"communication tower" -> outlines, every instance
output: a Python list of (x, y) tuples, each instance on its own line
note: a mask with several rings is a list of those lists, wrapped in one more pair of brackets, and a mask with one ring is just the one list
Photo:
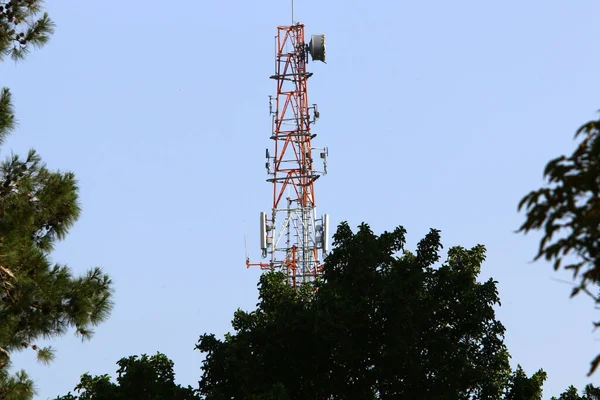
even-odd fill
[[(308, 56), (314, 61), (326, 61), (325, 35), (312, 35), (310, 41), (305, 41), (305, 25), (292, 22), (291, 26), (278, 26), (275, 46), (275, 73), (270, 78), (276, 81), (276, 96), (269, 96), (270, 114), (272, 118), (273, 153), (266, 149), (266, 169), (269, 176), (267, 180), (273, 186), (273, 198), (271, 212), (260, 212), (260, 246), (264, 262), (252, 263), (247, 259), (247, 266), (258, 266), (265, 270), (280, 270), (287, 274), (290, 285), (294, 286), (314, 280), (321, 274), (323, 260), (329, 249), (329, 215), (318, 216), (316, 210), (315, 181), (327, 172), (328, 148), (314, 148), (312, 142), (316, 135), (310, 128), (319, 118), (318, 105), (309, 103), (308, 92), (308, 80), (313, 74), (307, 71)], [(316, 153), (317, 161), (312, 157)]]

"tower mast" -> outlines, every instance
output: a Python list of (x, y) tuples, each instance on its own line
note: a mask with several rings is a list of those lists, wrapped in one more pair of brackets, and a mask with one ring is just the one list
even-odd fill
[[(328, 214), (318, 218), (316, 208), (315, 181), (327, 172), (327, 148), (314, 148), (312, 142), (317, 135), (310, 129), (320, 116), (317, 105), (308, 103), (308, 80), (313, 74), (307, 71), (308, 55), (315, 61), (325, 62), (325, 35), (313, 35), (307, 45), (305, 38), (305, 26), (298, 22), (289, 26), (279, 26), (276, 39), (275, 72), (270, 78), (276, 81), (276, 96), (270, 96), (270, 114), (272, 118), (272, 134), (274, 153), (266, 152), (268, 181), (273, 187), (272, 212), (260, 214), (261, 250), (266, 262), (254, 263), (246, 262), (247, 266), (258, 266), (265, 270), (279, 269), (287, 274), (289, 284), (295, 286), (316, 279), (321, 273), (323, 259), (328, 250), (329, 224)], [(312, 156), (315, 152), (320, 162), (320, 169)]]

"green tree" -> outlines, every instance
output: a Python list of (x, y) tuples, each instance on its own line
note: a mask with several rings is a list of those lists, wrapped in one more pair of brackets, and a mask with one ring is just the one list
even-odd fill
[[(572, 155), (558, 157), (548, 162), (543, 174), (547, 180), (547, 185), (526, 195), (519, 204), (519, 210), (526, 209), (526, 219), (518, 231), (524, 233), (541, 230), (543, 234), (535, 260), (543, 258), (554, 263), (554, 268), (559, 269), (564, 262), (569, 262), (563, 268), (572, 271), (577, 282), (571, 296), (584, 292), (593, 297), (598, 304), (600, 300), (597, 294), (597, 288), (600, 281), (600, 120), (588, 122), (577, 131), (575, 138), (582, 138)], [(600, 354), (592, 363), (590, 374), (594, 372), (600, 361)], [(595, 289), (590, 291), (588, 287), (590, 283)]]
[(259, 285), (260, 300), (254, 312), (237, 311), (232, 322), (234, 331), (221, 340), (210, 334), (202, 335), (196, 348), (206, 354), (199, 391), (208, 400), (241, 399), (452, 399), (539, 400), (545, 373), (541, 370), (529, 378), (520, 369), (513, 374), (509, 366), (509, 354), (503, 342), (505, 329), (495, 317), (494, 307), (500, 304), (495, 280), (490, 279), (482, 283), (476, 281), (486, 254), (483, 245), (470, 248), (454, 247), (449, 249), (446, 261), (439, 266), (441, 247), (439, 231), (433, 230), (418, 244), (415, 254), (405, 250), (405, 230), (401, 228), (377, 236), (364, 223), (355, 234), (346, 223), (340, 225), (334, 238), (335, 248), (325, 261), (323, 280), (314, 286), (306, 285), (297, 290), (288, 286), (282, 273), (267, 273), (261, 277)]
[(592, 385), (587, 385), (583, 392), (581, 396), (575, 387), (571, 386), (557, 398), (553, 396), (551, 400), (600, 400), (600, 389), (595, 387)]
[[(42, 13), (43, 0), (14, 0), (10, 1), (0, 0), (0, 61), (4, 61), (8, 55), (15, 61), (22, 60), (30, 52), (31, 48), (39, 48), (46, 44), (54, 31), (54, 24), (46, 13)], [(15, 119), (11, 102), (9, 88), (2, 88), (0, 95), (0, 144), (2, 144), (5, 138), (15, 128)]]
[(547, 377), (546, 373), (540, 370), (531, 377), (527, 377), (525, 372), (519, 365), (511, 377), (511, 379), (508, 392), (504, 400), (542, 400), (542, 386)]
[(41, 47), (47, 43), (51, 35), (54, 31), (54, 25), (47, 13), (42, 13), (43, 0), (0, 0), (0, 60), (4, 60), (4, 57), (9, 56), (16, 61), (21, 60), (28, 54), (32, 47), (37, 48)]
[(84, 374), (75, 389), (78, 395), (69, 394), (56, 398), (55, 400), (178, 400), (189, 400), (200, 399), (191, 387), (184, 387), (175, 384), (174, 378), (173, 363), (164, 354), (158, 353), (153, 356), (142, 355), (141, 358), (134, 356), (122, 359), (117, 363), (119, 367), (115, 384), (108, 375), (97, 376), (93, 377), (88, 374)]
[[(33, 149), (24, 159), (13, 155), (0, 165), (0, 400), (28, 400), (34, 395), (32, 380), (22, 371), (10, 375), (10, 353), (28, 348), (36, 351), (39, 359), (45, 362), (52, 360), (53, 352), (50, 347), (39, 348), (36, 341), (62, 335), (71, 327), (84, 338), (92, 336), (91, 328), (105, 319), (110, 312), (111, 283), (109, 277), (96, 267), (80, 277), (74, 277), (66, 266), (51, 263), (49, 255), (57, 241), (63, 239), (79, 215), (78, 190), (74, 174), (70, 172), (50, 171)], [(46, 14), (40, 15), (43, 1), (35, 0), (0, 1), (0, 61), (9, 55), (14, 60), (21, 60), (32, 47), (39, 47), (46, 43), (55, 26)], [(15, 126), (15, 118), (9, 89), (3, 88), (0, 94), (0, 145)]]

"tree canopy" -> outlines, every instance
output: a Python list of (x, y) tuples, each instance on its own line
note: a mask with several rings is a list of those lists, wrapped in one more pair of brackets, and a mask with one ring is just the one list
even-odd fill
[[(53, 351), (50, 347), (39, 348), (37, 341), (63, 335), (71, 327), (85, 339), (91, 336), (93, 327), (107, 318), (111, 308), (111, 280), (97, 267), (78, 277), (74, 276), (67, 266), (52, 263), (49, 257), (56, 242), (63, 239), (79, 216), (78, 189), (74, 174), (70, 172), (53, 171), (47, 168), (35, 151), (31, 150), (25, 158), (13, 155), (0, 164), (0, 288), (0, 400), (27, 400), (33, 397), (33, 383), (24, 371), (10, 375), (10, 353), (28, 348), (35, 351), (41, 361), (47, 362), (52, 359)], [(21, 60), (32, 47), (38, 47), (46, 43), (55, 26), (46, 13), (40, 15), (43, 1), (35, 0), (0, 1), (0, 60), (9, 55), (15, 60)], [(15, 126), (15, 118), (9, 89), (3, 87), (0, 97), (0, 145)]]
[(489, 399), (526, 400), (541, 399), (541, 387), (546, 375), (541, 370), (529, 378), (520, 368), (513, 372), (509, 365), (509, 354), (503, 340), (505, 329), (495, 316), (494, 307), (500, 304), (496, 284), (492, 279), (480, 283), (477, 279), (485, 256), (485, 248), (479, 245), (472, 248), (454, 247), (449, 249), (446, 260), (439, 266), (442, 246), (439, 231), (431, 230), (419, 243), (415, 253), (405, 250), (405, 231), (402, 227), (376, 236), (365, 223), (354, 234), (346, 223), (340, 225), (334, 237), (335, 248), (325, 261), (323, 280), (314, 285), (305, 285), (297, 290), (287, 286), (284, 274), (273, 272), (263, 274), (259, 284), (260, 302), (253, 312), (236, 311), (233, 321), (233, 331), (221, 341), (211, 334), (202, 335), (196, 348), (206, 354), (199, 391), (207, 400), (236, 399)]
[(571, 386), (557, 398), (558, 397), (552, 397), (551, 400), (600, 400), (600, 389), (590, 384), (585, 387), (583, 392), (580, 396), (578, 391), (575, 387)]
[(75, 395), (69, 393), (64, 396), (58, 397), (54, 400), (188, 400), (200, 399), (191, 387), (185, 387), (175, 384), (175, 375), (173, 369), (173, 362), (163, 354), (158, 353), (150, 357), (144, 354), (140, 357), (135, 356), (124, 358), (117, 362), (118, 366), (116, 383), (111, 381), (110, 375), (92, 376), (86, 373), (82, 376), (80, 382), (74, 389), (79, 394)]
[[(597, 288), (600, 281), (600, 120), (587, 122), (576, 133), (575, 138), (582, 138), (572, 155), (558, 157), (548, 162), (543, 174), (547, 180), (547, 185), (526, 195), (519, 204), (519, 209), (526, 209), (526, 219), (518, 231), (524, 233), (541, 230), (543, 234), (535, 260), (543, 258), (554, 263), (554, 269), (562, 268), (573, 271), (574, 277), (578, 282), (572, 293), (573, 296), (581, 292), (586, 292), (595, 299), (596, 303), (600, 303)], [(600, 355), (592, 361), (590, 375), (600, 363)], [(563, 266), (564, 261), (570, 263)], [(595, 287), (591, 291), (589, 285)]]

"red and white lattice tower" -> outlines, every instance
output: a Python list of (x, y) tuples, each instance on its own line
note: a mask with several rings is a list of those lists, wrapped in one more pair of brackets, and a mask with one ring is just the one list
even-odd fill
[(315, 181), (327, 172), (327, 148), (314, 148), (312, 142), (317, 135), (310, 130), (320, 115), (317, 106), (308, 102), (308, 80), (313, 74), (307, 71), (308, 56), (314, 61), (325, 61), (325, 35), (312, 35), (309, 44), (305, 39), (305, 25), (298, 23), (289, 26), (279, 26), (276, 41), (276, 58), (275, 75), (270, 77), (276, 81), (277, 92), (275, 97), (270, 96), (270, 113), (272, 117), (272, 133), (271, 138), (274, 142), (274, 152), (266, 151), (268, 180), (273, 186), (273, 202), (270, 214), (264, 212), (260, 214), (261, 249), (264, 262), (254, 264), (247, 260), (247, 266), (258, 266), (266, 270), (280, 270), (287, 274), (290, 285), (295, 286), (318, 278), (321, 272), (323, 260), (329, 248), (329, 215), (318, 217), (316, 210)]

